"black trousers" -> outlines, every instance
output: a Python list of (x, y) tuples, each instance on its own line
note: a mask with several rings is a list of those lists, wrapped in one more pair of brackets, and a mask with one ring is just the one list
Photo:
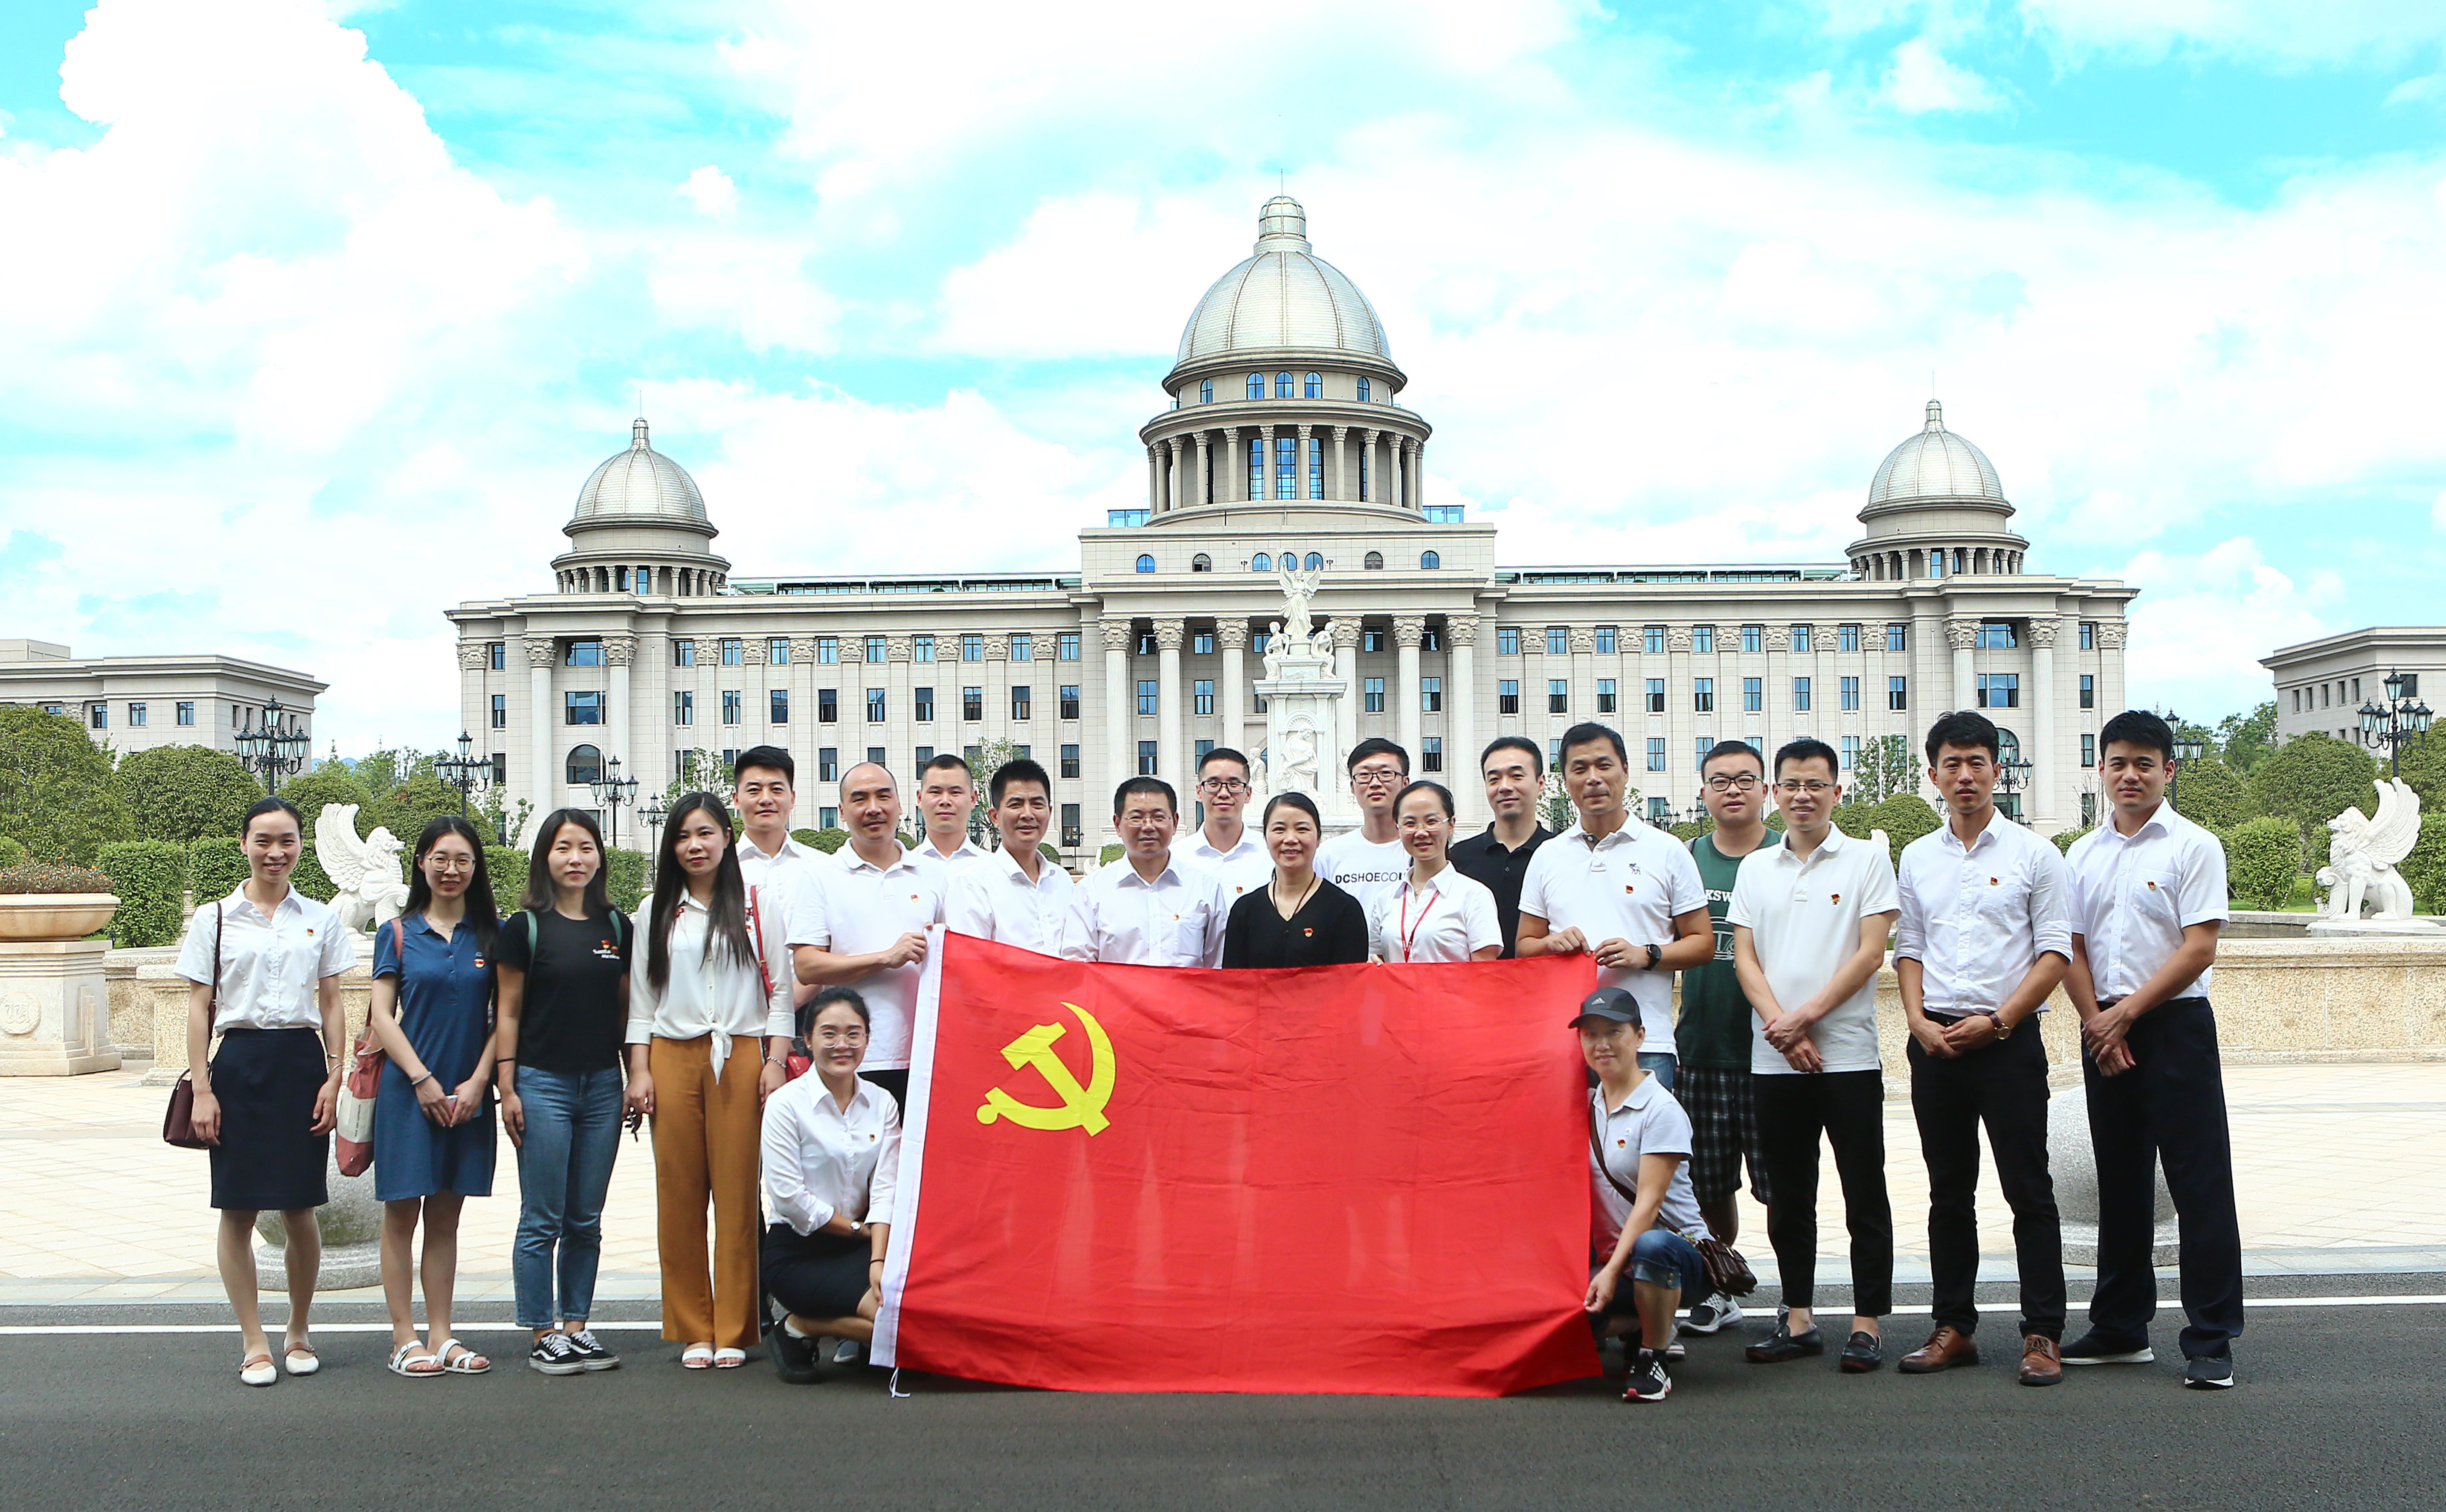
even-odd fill
[(2170, 1000), (2134, 1021), (2126, 1037), (2136, 1064), (2116, 1077), (2102, 1077), (2085, 1053), (2083, 1074), (2099, 1185), (2098, 1276), (2091, 1309), (2092, 1326), (2136, 1348), (2146, 1343), (2157, 1299), (2153, 1256), (2154, 1165), (2160, 1162), (2178, 1215), (2180, 1292), (2188, 1322), (2180, 1342), (2186, 1357), (2222, 1356), (2244, 1329), (2243, 1271), (2228, 1124), (2214, 1019), (2207, 997)]
[(1758, 1139), (1776, 1200), (1768, 1213), (1769, 1239), (1777, 1257), (1786, 1307), (1814, 1308), (1820, 1135), (1832, 1144), (1844, 1195), (1855, 1314), (1874, 1317), (1891, 1312), (1892, 1219), (1885, 1175), (1882, 1072), (1876, 1070), (1759, 1075), (1753, 1081)]
[(2022, 1305), (2020, 1331), (2060, 1340), (2067, 1309), (2060, 1227), (2048, 1164), (2046, 1138), (2049, 1094), (2045, 1050), (2035, 1023), (2024, 1023), (2014, 1036), (1947, 1060), (1928, 1055), (1914, 1039), (1908, 1048), (1914, 1110), (1931, 1189), (1929, 1226), (1934, 1321), (1971, 1335), (1979, 1323), (1974, 1298), (1980, 1257), (1975, 1199), (1981, 1162), (1978, 1131), (1983, 1123), (1996, 1161), (2000, 1185), (2012, 1211)]

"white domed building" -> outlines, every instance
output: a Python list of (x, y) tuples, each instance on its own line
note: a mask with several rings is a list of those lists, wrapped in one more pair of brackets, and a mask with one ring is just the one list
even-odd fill
[[(1623, 732), (1644, 815), (1679, 820), (1696, 806), (1698, 754), (1723, 737), (1774, 747), (1807, 733), (1853, 757), (1896, 734), (1913, 748), (1937, 712), (1982, 708), (2006, 731), (2020, 789), (2007, 802), (2043, 834), (2085, 823), (2098, 812), (2095, 731), (2122, 704), (2126, 585), (2034, 575), (1996, 467), (1929, 403), (1924, 424), (1874, 469), (1848, 560), (1823, 563), (1499, 565), (1496, 530), (1423, 486), (1428, 422), (1398, 402), (1407, 384), (1380, 316), (1353, 279), (1314, 252), (1302, 205), (1282, 196), (1263, 206), (1252, 254), (1213, 281), (1184, 324), (1161, 410), (1138, 431), (1149, 460), (1145, 502), (1079, 535), (1078, 562), (1037, 572), (874, 576), (839, 571), (732, 577), (706, 502), (683, 466), (649, 444), (645, 424), (584, 482), (548, 593), (457, 607), (466, 718), (513, 801), (593, 806), (590, 778), (612, 756), (651, 794), (689, 755), (781, 744), (797, 758), (802, 828), (835, 822), (840, 771), (874, 758), (905, 777), (932, 754), (1008, 742), (1053, 771), (1064, 854), (1090, 864), (1107, 840), (1112, 787), (1133, 772), (1157, 773), (1187, 793), (1198, 754), (1218, 744), (1256, 752), (1266, 738), (1251, 660), (1282, 609), (1278, 562), (1321, 568), (1315, 613), (1335, 625), (1343, 747), (1383, 734), (1410, 749), (1415, 773), (1442, 777), (1483, 823), (1476, 754), (1496, 735), (1523, 734), (1548, 748), (1570, 724), (1594, 718)], [(622, 843), (645, 843), (624, 815)]]

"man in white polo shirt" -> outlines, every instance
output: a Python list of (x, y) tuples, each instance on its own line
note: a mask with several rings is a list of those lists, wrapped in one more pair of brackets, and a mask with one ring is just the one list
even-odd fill
[(1246, 829), (1244, 810), (1251, 796), (1247, 757), (1237, 749), (1219, 746), (1198, 758), (1196, 793), (1206, 814), (1199, 831), (1187, 845), (1174, 847), (1174, 860), (1206, 870), (1221, 887), (1227, 906), (1244, 893), (1264, 889), (1272, 879), (1272, 861), (1259, 837)]
[(1002, 841), (1000, 848), (954, 879), (946, 904), (946, 924), (953, 931), (1049, 955), (1083, 958), (1086, 953), (1086, 930), (1078, 889), (1061, 864), (1046, 859), (1041, 849), (1051, 823), (1050, 778), (1041, 765), (1021, 757), (998, 766), (990, 782), (990, 815)]
[(1767, 1214), (1787, 1311), (1773, 1335), (1746, 1351), (1752, 1362), (1774, 1363), (1825, 1351), (1813, 1314), (1820, 1133), (1834, 1147), (1850, 1237), (1854, 1318), (1838, 1364), (1848, 1374), (1873, 1371), (1881, 1361), (1880, 1316), (1891, 1309), (1892, 1221), (1884, 1171), (1883, 1088), (1875, 1013), (1876, 978), (1899, 904), (1891, 861), (1883, 843), (1846, 836), (1832, 823), (1840, 794), (1838, 757), (1824, 742), (1803, 737), (1778, 750), (1773, 792), (1788, 826), (1780, 843), (1764, 844), (1743, 856), (1726, 915), (1734, 935), (1735, 972), (1754, 1014), (1751, 1069), (1759, 1138), (1777, 1200)]
[(1671, 1089), (1676, 1067), (1672, 1030), (1672, 973), (1710, 960), (1714, 936), (1703, 884), (1687, 850), (1667, 833), (1631, 820), (1623, 801), (1629, 783), (1626, 748), (1620, 733), (1597, 723), (1571, 727), (1562, 738), (1558, 768), (1576, 813), (1575, 824), (1536, 850), (1522, 884), (1517, 955), (1524, 957), (1589, 951), (1598, 966), (1597, 987), (1623, 987), (1639, 1002), (1647, 1032), (1639, 1064)]
[(1143, 776), (1127, 779), (1116, 790), (1114, 824), (1125, 847), (1122, 859), (1091, 874), (1081, 887), (1091, 960), (1146, 965), (1220, 968), (1228, 907), (1219, 885), (1206, 872), (1175, 864), (1171, 853), (1177, 822), (1176, 796), (1168, 782)]
[(863, 762), (844, 772), (840, 783), (842, 816), (851, 837), (817, 885), (799, 885), (792, 892), (787, 932), (799, 982), (811, 986), (845, 985), (856, 989), (866, 1003), (871, 1019), (869, 1050), (859, 1074), (890, 1093), (898, 1105), (905, 1097), (917, 986), (929, 942), (927, 930), (943, 918), (943, 873), (899, 844), (896, 827), (902, 813), (895, 784), (886, 767)]
[(2047, 1162), (2048, 1068), (2035, 1017), (2064, 974), (2071, 952), (2071, 896), (2062, 858), (2052, 843), (2000, 814), (1993, 801), (2002, 741), (1985, 715), (1959, 709), (1940, 716), (1926, 738), (1929, 778), (1947, 804), (1947, 823), (1907, 846), (1901, 857), (1895, 961), (1909, 1028), (1913, 1107), (1931, 1189), (1929, 1226), (1934, 1331), (1927, 1344), (1899, 1362), (1903, 1372), (1923, 1373), (1977, 1364), (1975, 1290), (1980, 1256), (1976, 1206), (1983, 1125), (2013, 1221), (2021, 1297), (2021, 1383), (2040, 1387), (2061, 1380), (2060, 1339), (2067, 1306), (2060, 1221)]
[(2209, 993), (2219, 933), (2228, 914), (2225, 856), (2217, 837), (2177, 814), (2163, 798), (2173, 770), (2173, 732), (2155, 713), (2132, 709), (2110, 719), (2100, 732), (2099, 767), (2112, 807), (2111, 820), (2074, 843), (2068, 857), (2076, 917), (2065, 990), (2083, 1021), (2085, 1087), (2099, 1184), (2098, 1276), (2085, 1335), (2062, 1351), (2066, 1366), (2151, 1362), (2148, 1330), (2154, 1314), (2153, 1152), (2180, 1219), (2179, 1269), (2188, 1387), (2210, 1389), (2232, 1386), (2231, 1342), (2243, 1330), (2243, 1268), (2218, 1042)]

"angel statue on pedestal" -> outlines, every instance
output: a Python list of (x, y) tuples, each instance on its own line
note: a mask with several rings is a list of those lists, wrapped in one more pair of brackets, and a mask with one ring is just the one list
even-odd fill
[(2410, 852), (2420, 836), (2420, 800), (2413, 788), (2398, 779), (2377, 784), (2378, 803), (2374, 819), (2352, 807), (2328, 822), (2331, 838), (2329, 864), (2318, 872), (2317, 880), (2329, 889), (2322, 913), (2332, 918), (2358, 920), (2365, 900), (2373, 905), (2372, 920), (2386, 921), (2411, 919), (2415, 903), (2410, 887), (2395, 867)]
[(337, 890), (330, 901), (345, 927), (360, 932), (372, 932), (402, 913), (409, 896), (401, 875), (402, 843), (385, 827), (377, 826), (369, 836), (360, 839), (355, 828), (359, 804), (326, 803), (314, 821), (315, 858)]
[(1302, 570), (1293, 566), (1293, 557), (1287, 553), (1283, 556), (1278, 572), (1286, 596), (1285, 623), (1293, 636), (1304, 643), (1308, 638), (1311, 625), (1310, 604), (1321, 582), (1323, 570), (1321, 566)]

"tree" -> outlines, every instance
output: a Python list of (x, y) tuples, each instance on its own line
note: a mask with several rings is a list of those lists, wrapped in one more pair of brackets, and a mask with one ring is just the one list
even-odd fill
[(388, 829), (403, 844), (403, 862), (411, 860), (414, 846), (428, 822), (440, 816), (460, 814), (461, 794), (429, 770), (411, 773), (372, 803), (369, 816), (361, 816), (361, 824), (378, 824)]
[(2315, 844), (2326, 822), (2349, 807), (2375, 804), (2376, 764), (2367, 751), (2322, 732), (2310, 732), (2289, 740), (2264, 758), (2250, 775), (2250, 787), (2258, 807), (2265, 814), (2292, 821), (2306, 844)]
[(1898, 866), (1902, 851), (1909, 843), (1933, 831), (1941, 821), (1937, 812), (1920, 798), (1905, 793), (1875, 803), (1852, 803), (1838, 805), (1834, 814), (1834, 822), (1846, 836), (1866, 839), (1876, 829), (1886, 830), (1892, 859)]
[[(357, 804), (360, 809), (360, 829), (370, 830), (362, 812), (372, 804), (372, 796), (345, 764), (330, 760), (288, 781), (279, 795), (297, 806), (303, 818), (306, 837), (311, 839), (313, 823), (328, 803)], [(236, 836), (240, 827), (235, 822), (222, 833)]]
[(1894, 797), (1915, 794), (1920, 783), (1920, 770), (1904, 735), (1891, 734), (1867, 740), (1855, 757), (1854, 765), (1847, 784), (1849, 802), (1874, 804)]
[(2220, 834), (2259, 814), (2248, 780), (2236, 768), (2211, 756), (2180, 765), (2174, 784), (2175, 808), (2180, 815)]
[(969, 818), (967, 828), (970, 842), (998, 849), (999, 838), (988, 821), (985, 799), (994, 776), (1003, 765), (1019, 757), (1019, 747), (1010, 740), (995, 739), (983, 743), (969, 759), (979, 800)]
[(2089, 832), (2089, 826), (2076, 829), (2060, 831), (2050, 839), (2060, 853), (2068, 854), (2070, 847)]
[(117, 788), (131, 809), (138, 833), (145, 839), (185, 843), (209, 835), (236, 835), (248, 809), (265, 795), (260, 784), (234, 755), (204, 747), (175, 744), (133, 752), (120, 762), (115, 778)]
[(2223, 839), (2228, 857), (2229, 889), (2233, 898), (2248, 907), (2281, 911), (2289, 904), (2301, 869), (2303, 843), (2301, 832), (2285, 817), (2269, 816), (2247, 821)]
[(0, 706), (0, 828), (23, 846), (29, 860), (91, 865), (103, 844), (136, 838), (134, 815), (114, 783), (111, 756), (92, 742), (75, 719), (23, 706)]
[(2446, 814), (2446, 732), (2432, 731), (2399, 747), (2395, 770), (2421, 798), (2424, 814), (2435, 813)]
[(2277, 708), (2273, 699), (2260, 703), (2248, 714), (2230, 714), (2220, 721), (2213, 735), (2213, 749), (2225, 764), (2246, 775), (2276, 747)]
[(2446, 812), (2424, 812), (2416, 846), (2399, 864), (2399, 870), (2414, 892), (2417, 912), (2435, 915), (2446, 912)]
[(108, 843), (100, 849), (99, 867), (110, 877), (120, 902), (109, 926), (113, 945), (123, 948), (160, 946), (177, 941), (181, 928), (183, 897), (187, 883), (186, 853), (182, 845), (158, 839)]
[(1545, 790), (1538, 805), (1540, 822), (1549, 829), (1559, 834), (1569, 829), (1575, 822), (1575, 811), (1566, 791), (1560, 771), (1549, 772)]

